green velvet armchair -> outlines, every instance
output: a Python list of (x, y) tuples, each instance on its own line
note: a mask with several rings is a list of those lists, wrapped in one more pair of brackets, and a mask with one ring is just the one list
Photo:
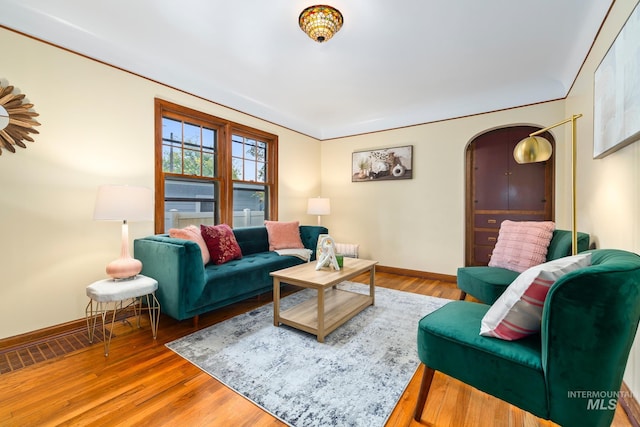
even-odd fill
[[(519, 274), (518, 272), (505, 269), (506, 268), (483, 266), (472, 266), (470, 267), (460, 267), (457, 271), (457, 284), (461, 292), (460, 300), (464, 300), (468, 294), (487, 304), (492, 304), (504, 291), (507, 287)], [(555, 229), (549, 246), (545, 261), (549, 261), (568, 256), (572, 254), (572, 238), (571, 231)], [(588, 233), (577, 232), (577, 242), (578, 252), (582, 252), (589, 249), (590, 241), (590, 237)]]
[(415, 420), (420, 421), (434, 371), (439, 371), (538, 416), (565, 426), (609, 426), (613, 418), (617, 399), (629, 353), (640, 320), (640, 256), (630, 252), (608, 249), (592, 250), (592, 265), (564, 275), (553, 284), (544, 303), (540, 333), (517, 341), (506, 341), (479, 335), (481, 321), (490, 305), (465, 301), (453, 301), (420, 320), (417, 335), (418, 352), (425, 369), (414, 415)]

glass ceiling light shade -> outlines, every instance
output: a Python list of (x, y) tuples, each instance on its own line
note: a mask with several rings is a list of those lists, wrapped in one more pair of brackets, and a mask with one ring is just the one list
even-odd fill
[(338, 10), (330, 6), (324, 5), (314, 5), (303, 10), (299, 16), (299, 26), (310, 38), (320, 43), (327, 41), (333, 37), (341, 28), (343, 24), (343, 16)]
[(521, 164), (539, 162), (547, 161), (552, 155), (552, 144), (546, 139), (541, 137), (529, 136), (518, 143), (514, 149), (514, 158), (517, 163)]

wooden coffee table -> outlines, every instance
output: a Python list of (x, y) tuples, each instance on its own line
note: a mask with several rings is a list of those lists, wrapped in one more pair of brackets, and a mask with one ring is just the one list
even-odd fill
[[(269, 273), (273, 276), (274, 312), (274, 326), (285, 324), (303, 331), (316, 335), (319, 342), (324, 342), (325, 336), (366, 308), (375, 303), (375, 267), (377, 261), (349, 258), (344, 257), (344, 267), (338, 271), (327, 269), (315, 270), (316, 263), (312, 262)], [(306, 288), (317, 289), (317, 296), (280, 313), (280, 283), (286, 283)], [(337, 284), (355, 277), (368, 271), (370, 275), (369, 295), (352, 292), (335, 288)]]

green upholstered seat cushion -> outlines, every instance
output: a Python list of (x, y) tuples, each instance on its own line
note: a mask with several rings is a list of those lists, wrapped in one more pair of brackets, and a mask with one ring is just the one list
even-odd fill
[(192, 309), (196, 309), (209, 305), (214, 301), (224, 301), (257, 294), (272, 289), (273, 281), (270, 272), (286, 268), (303, 263), (302, 259), (291, 256), (281, 256), (276, 253), (267, 251), (247, 255), (240, 259), (230, 261), (220, 265), (208, 264), (205, 269), (205, 286), (197, 301), (193, 304)]
[(485, 303), (489, 304), (493, 304), (512, 282), (518, 277), (519, 273), (499, 267), (477, 266), (479, 267), (462, 267), (457, 269), (457, 283), (459, 288)]
[(514, 342), (506, 342), (498, 339), (479, 336), (481, 319), (490, 307), (488, 305), (463, 301), (453, 301), (421, 319), (418, 328), (418, 352), (421, 361), (431, 368), (458, 379), (492, 395), (518, 406), (540, 417), (548, 417), (548, 407), (546, 399), (546, 390), (541, 357), (541, 339), (539, 334)]

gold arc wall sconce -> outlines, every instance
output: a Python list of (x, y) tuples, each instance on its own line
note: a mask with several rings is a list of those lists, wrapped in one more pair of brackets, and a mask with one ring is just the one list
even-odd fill
[(571, 211), (572, 255), (577, 254), (577, 241), (576, 198), (576, 164), (577, 156), (576, 133), (576, 120), (582, 116), (582, 114), (576, 114), (560, 122), (532, 133), (526, 138), (520, 141), (514, 149), (514, 159), (521, 164), (547, 161), (552, 156), (552, 147), (550, 142), (544, 138), (535, 136), (562, 125), (571, 122), (572, 126), (571, 133), (571, 190), (572, 194)]
[(330, 6), (324, 5), (316, 5), (305, 8), (299, 15), (298, 22), (301, 29), (312, 39), (320, 43), (326, 42), (334, 36), (341, 28), (343, 24), (343, 17), (340, 11)]
[(25, 94), (13, 94), (14, 86), (0, 86), (0, 156), (3, 148), (13, 153), (16, 152), (15, 146), (26, 148), (24, 141), (34, 142), (33, 138), (28, 134), (38, 134), (39, 132), (32, 128), (41, 124), (33, 118), (40, 115), (33, 110), (33, 104), (23, 102)]

